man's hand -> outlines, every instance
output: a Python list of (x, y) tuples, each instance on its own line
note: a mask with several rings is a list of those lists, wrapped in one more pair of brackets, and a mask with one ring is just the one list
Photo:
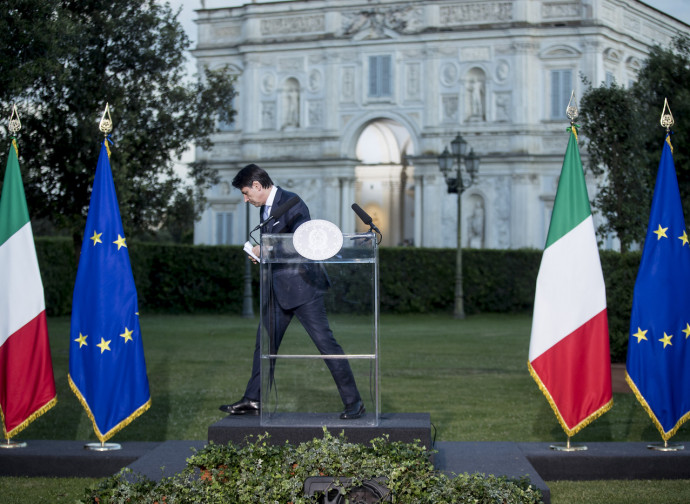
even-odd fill
[[(252, 252), (258, 257), (260, 257), (260, 247), (259, 245), (255, 245), (252, 249)], [(257, 260), (250, 256), (251, 261), (256, 264), (259, 262)]]

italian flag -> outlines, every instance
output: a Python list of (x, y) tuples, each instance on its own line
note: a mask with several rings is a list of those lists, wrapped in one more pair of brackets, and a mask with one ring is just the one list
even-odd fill
[(591, 211), (577, 141), (577, 130), (572, 126), (558, 186), (546, 243), (537, 279), (528, 366), (530, 372), (550, 404), (566, 434), (570, 437), (612, 407), (611, 373), (605, 288)]
[(0, 297), (0, 410), (5, 438), (9, 439), (22, 430), (32, 421), (56, 404), (57, 400), (47, 329), (43, 288), (33, 239), (32, 230), (19, 167), (16, 141), (12, 140), (0, 200)]

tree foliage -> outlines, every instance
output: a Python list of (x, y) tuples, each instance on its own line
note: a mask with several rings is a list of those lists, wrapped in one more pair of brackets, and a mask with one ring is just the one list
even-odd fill
[(640, 130), (647, 181), (652, 187), (655, 181), (662, 148), (666, 133), (659, 123), (665, 99), (667, 99), (675, 121), (672, 131), (673, 156), (686, 218), (690, 217), (690, 39), (684, 36), (679, 36), (674, 39), (669, 47), (654, 46), (638, 75), (638, 79), (633, 88), (640, 110)]
[(23, 126), (19, 135), (20, 159), (31, 217), (47, 219), (58, 228), (68, 229), (79, 242), (83, 231), (98, 154), (104, 136), (97, 130), (106, 102), (110, 108), (113, 123), (111, 164), (125, 229), (128, 234), (149, 233), (171, 218), (169, 214), (191, 205), (196, 216), (204, 204), (203, 193), (217, 178), (216, 171), (203, 163), (192, 163), (186, 182), (175, 172), (173, 162), (194, 142), (198, 147), (209, 148), (217, 119), (232, 121), (233, 78), (227, 70), (207, 71), (196, 83), (185, 79), (185, 52), (190, 42), (171, 7), (152, 0), (10, 0), (9, 7), (0, 12), (0, 39), (6, 48), (0, 60), (0, 105), (9, 118), (10, 103), (17, 102)]
[(640, 147), (638, 120), (638, 107), (632, 92), (614, 83), (609, 85), (603, 84), (595, 88), (587, 80), (583, 79), (589, 86), (581, 101), (581, 116), (582, 130), (587, 138), (588, 168), (601, 181), (598, 192), (592, 203), (605, 219), (599, 227), (599, 232), (602, 236), (613, 232), (619, 239), (622, 251), (627, 251), (633, 242), (643, 242), (648, 212), (648, 189), (646, 178), (642, 176), (644, 167), (639, 155)]
[(666, 133), (659, 123), (665, 99), (669, 102), (675, 121), (672, 131), (674, 158), (685, 214), (690, 215), (690, 87), (690, 40), (682, 35), (674, 39), (669, 47), (653, 46), (639, 73), (637, 81), (629, 90), (616, 84), (593, 87), (587, 80), (583, 79), (588, 88), (581, 100), (581, 115), (582, 131), (587, 136), (588, 169), (599, 178), (599, 191), (592, 204), (606, 220), (598, 230), (602, 234), (613, 233), (620, 239), (622, 251), (626, 251), (632, 243), (643, 243), (659, 161)]

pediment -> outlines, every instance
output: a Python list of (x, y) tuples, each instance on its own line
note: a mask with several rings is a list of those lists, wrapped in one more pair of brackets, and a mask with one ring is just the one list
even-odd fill
[(580, 58), (582, 54), (579, 50), (572, 46), (566, 45), (554, 45), (547, 48), (540, 53), (540, 58), (546, 59)]
[(607, 48), (603, 53), (605, 59), (612, 62), (619, 63), (622, 61), (622, 56), (620, 52), (612, 48)]

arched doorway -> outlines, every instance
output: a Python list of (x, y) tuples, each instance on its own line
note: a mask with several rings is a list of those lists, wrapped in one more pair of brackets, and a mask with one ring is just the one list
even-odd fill
[[(413, 166), (408, 166), (407, 156), (414, 155), (411, 137), (407, 129), (396, 121), (381, 118), (372, 121), (363, 128), (356, 145), (356, 156), (362, 163), (355, 168), (356, 181), (355, 192), (357, 202), (371, 217), (384, 236), (382, 244), (387, 246), (414, 245), (414, 187)], [(366, 226), (360, 220), (355, 225), (358, 232), (368, 230)]]

